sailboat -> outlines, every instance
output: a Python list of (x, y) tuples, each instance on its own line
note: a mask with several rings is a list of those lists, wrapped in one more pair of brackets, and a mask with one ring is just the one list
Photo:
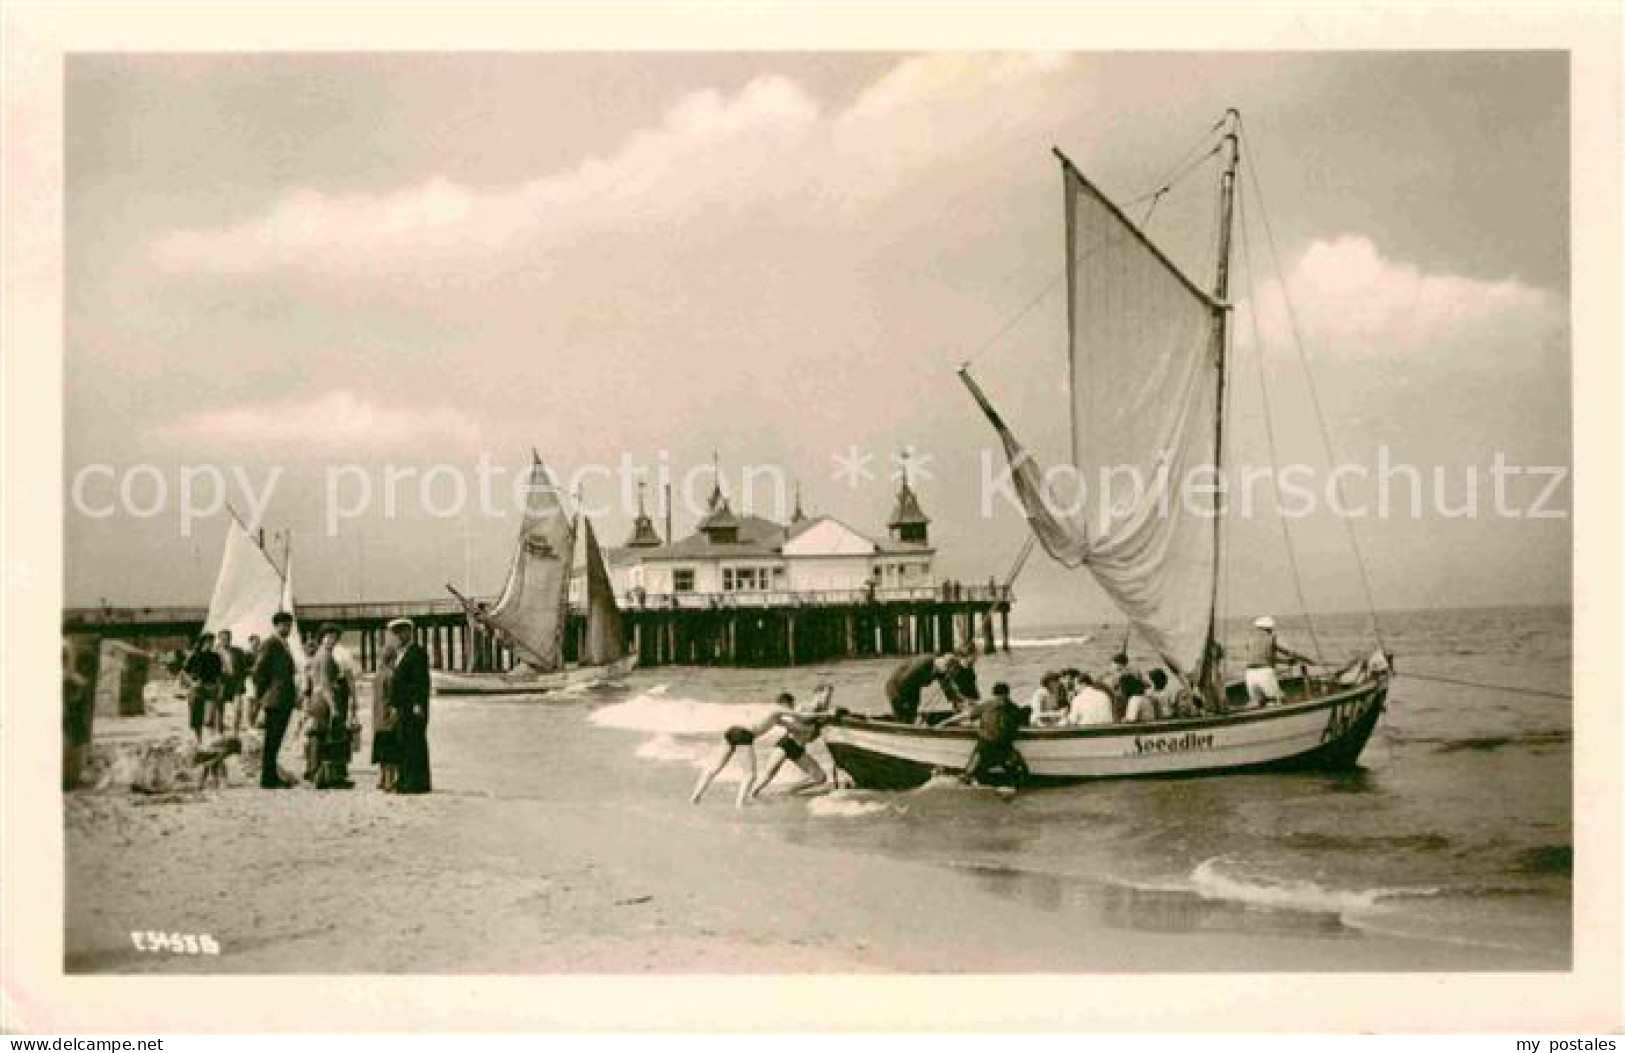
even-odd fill
[[(273, 632), (272, 617), (281, 610), (294, 615), (291, 544), (285, 549), (283, 566), (279, 568), (245, 524), (234, 513), (228, 525), (221, 560), (204, 625), (204, 631), (214, 633), (229, 630), (237, 646), (244, 646), (252, 636), (267, 640)], [(296, 665), (302, 667), (304, 654), (296, 615), (289, 643)]]
[[(606, 682), (622, 677), (635, 668), (637, 657), (626, 652), (621, 614), (615, 601), (609, 574), (590, 521), (571, 513), (538, 453), (533, 452), (524, 513), (505, 585), (496, 601), (488, 605), (470, 599), (448, 584), (447, 588), (474, 621), (491, 631), (512, 651), (518, 662), (514, 669), (501, 672), (434, 671), (432, 677), (437, 692), (444, 694), (537, 694)], [(569, 590), (577, 533), (584, 534), (586, 569), (586, 632), (578, 667), (565, 666), (563, 642), (569, 615)]]
[[(1244, 683), (1227, 681), (1218, 633), (1225, 523), (1217, 486), (1211, 507), (1192, 508), (1181, 494), (1170, 506), (1157, 486), (1109, 503), (1093, 486), (1105, 469), (1136, 468), (1140, 478), (1175, 485), (1199, 468), (1223, 468), (1229, 269), (1240, 141), (1240, 116), (1232, 109), (1213, 130), (1221, 159), (1216, 276), (1210, 293), (1190, 278), (1060, 151), (1065, 211), (1071, 464), (1086, 487), (1082, 498), (1057, 499), (1035, 461), (1002, 419), (966, 364), (958, 373), (1003, 446), (1015, 490), (1034, 536), (1050, 557), (1070, 569), (1084, 568), (1166, 666), (1203, 699), (1205, 716), (1099, 727), (1024, 727), (1015, 743), (1035, 782), (1062, 783), (1096, 779), (1353, 766), (1385, 709), (1391, 666), (1387, 661), (1354, 662), (1344, 670), (1282, 676), (1285, 703), (1250, 709)], [(844, 715), (825, 732), (833, 759), (859, 787), (898, 789), (921, 785), (937, 772), (963, 770), (976, 741), (974, 728), (912, 725), (888, 718)]]

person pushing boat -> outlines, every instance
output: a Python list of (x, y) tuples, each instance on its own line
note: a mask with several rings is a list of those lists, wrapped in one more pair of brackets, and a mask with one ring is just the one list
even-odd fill
[(754, 744), (759, 737), (780, 724), (781, 718), (790, 712), (795, 699), (788, 693), (782, 693), (776, 698), (773, 712), (752, 725), (734, 725), (727, 728), (723, 735), (723, 747), (697, 781), (690, 797), (691, 803), (698, 804), (711, 784), (740, 749), (744, 749), (745, 775), (736, 797), (736, 807), (742, 808), (757, 778), (757, 771)]
[(912, 724), (918, 719), (922, 693), (933, 684), (937, 685), (950, 702), (957, 706), (965, 700), (958, 683), (963, 660), (955, 654), (913, 658), (898, 667), (887, 680), (885, 690), (894, 717), (899, 721)]
[(783, 729), (783, 735), (770, 747), (777, 753), (751, 792), (752, 797), (758, 797), (774, 779), (786, 761), (792, 762), (803, 771), (805, 777), (781, 791), (785, 796), (825, 789), (830, 778), (817, 760), (807, 754), (807, 748), (819, 737), (824, 723), (830, 719), (829, 708), (834, 689), (832, 685), (820, 683), (805, 710), (795, 709), (774, 714), (774, 723)]
[(986, 785), (992, 772), (1001, 770), (1009, 780), (1013, 789), (1018, 791), (1029, 773), (1028, 766), (1014, 744), (1021, 729), (1027, 722), (1027, 710), (1012, 701), (1009, 686), (1001, 681), (993, 686), (991, 699), (967, 708), (938, 725), (943, 728), (975, 721), (977, 730), (976, 743), (960, 778), (966, 783)]

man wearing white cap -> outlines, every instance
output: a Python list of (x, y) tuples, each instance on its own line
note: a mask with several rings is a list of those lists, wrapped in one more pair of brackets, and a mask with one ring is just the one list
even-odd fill
[(400, 618), (388, 623), (388, 630), (395, 638), (399, 647), (390, 686), (392, 707), (397, 711), (397, 740), (399, 752), (399, 770), (394, 792), (400, 794), (430, 793), (432, 789), (429, 746), (427, 736), (432, 689), (430, 667), (426, 650), (415, 639), (415, 625), (410, 619)]
[(1276, 624), (1272, 617), (1265, 615), (1255, 620), (1247, 640), (1245, 680), (1250, 700), (1253, 704), (1264, 705), (1283, 702), (1283, 693), (1276, 674), (1276, 665), (1284, 660), (1296, 663), (1310, 663), (1310, 659), (1283, 646), (1277, 641), (1275, 633)]

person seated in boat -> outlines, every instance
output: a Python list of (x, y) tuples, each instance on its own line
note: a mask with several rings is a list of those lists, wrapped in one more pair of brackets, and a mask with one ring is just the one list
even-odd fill
[(1150, 698), (1158, 720), (1188, 719), (1197, 715), (1190, 692), (1183, 683), (1161, 668), (1154, 668), (1148, 673), (1152, 685), (1146, 695)]
[(702, 773), (691, 794), (691, 803), (698, 804), (713, 781), (727, 765), (737, 750), (743, 749), (746, 771), (736, 797), (736, 807), (742, 808), (757, 778), (757, 770), (753, 744), (757, 738), (779, 724), (780, 717), (794, 704), (794, 697), (788, 693), (782, 693), (776, 698), (774, 710), (753, 725), (734, 725), (727, 728), (723, 735), (723, 746), (710, 766)]
[(1250, 704), (1261, 706), (1282, 703), (1285, 699), (1276, 671), (1279, 664), (1310, 664), (1312, 660), (1278, 643), (1276, 635), (1276, 623), (1271, 616), (1265, 615), (1256, 619), (1247, 637), (1245, 681)]
[(1113, 701), (1110, 695), (1096, 684), (1093, 677), (1088, 674), (1080, 674), (1080, 684), (1069, 705), (1065, 723), (1074, 726), (1100, 726), (1115, 723)]
[(1128, 673), (1119, 680), (1118, 687), (1123, 696), (1123, 723), (1147, 723), (1158, 719), (1154, 703), (1144, 682), (1137, 676)]
[(934, 684), (941, 689), (945, 697), (957, 708), (965, 699), (962, 689), (966, 681), (965, 672), (970, 669), (969, 683), (974, 685), (974, 671), (953, 654), (913, 658), (896, 668), (886, 682), (885, 690), (894, 718), (903, 723), (915, 723), (919, 717), (922, 692)]
[(760, 796), (776, 776), (786, 761), (793, 763), (804, 773), (804, 778), (782, 790), (783, 794), (790, 795), (824, 789), (829, 782), (829, 777), (817, 760), (808, 754), (807, 749), (820, 735), (824, 724), (831, 718), (830, 705), (834, 691), (833, 685), (823, 683), (815, 689), (812, 700), (805, 708), (797, 706), (788, 711), (774, 714), (774, 723), (784, 731), (770, 748), (776, 754), (752, 790), (751, 797)]
[(1047, 671), (1041, 679), (1040, 685), (1029, 698), (1026, 707), (1030, 712), (1029, 723), (1033, 726), (1044, 726), (1059, 723), (1065, 713), (1068, 699), (1065, 690), (1062, 673), (1055, 671)]
[(1114, 707), (1114, 719), (1119, 723), (1125, 719), (1127, 703), (1131, 696), (1125, 692), (1123, 682), (1126, 677), (1131, 677), (1143, 688), (1145, 678), (1132, 663), (1127, 653), (1121, 651), (1112, 657), (1111, 667), (1105, 675), (1101, 686), (1113, 697)]
[(973, 705), (939, 725), (943, 727), (974, 723), (977, 730), (976, 743), (961, 775), (963, 782), (985, 784), (994, 771), (1001, 771), (1018, 791), (1029, 773), (1026, 764), (1014, 744), (1021, 729), (1027, 722), (1028, 710), (1012, 701), (1008, 684), (1000, 682), (993, 686), (991, 699)]

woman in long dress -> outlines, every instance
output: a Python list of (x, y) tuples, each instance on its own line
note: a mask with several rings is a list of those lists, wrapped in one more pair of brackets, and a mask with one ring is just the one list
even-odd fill
[(394, 790), (399, 775), (398, 717), (392, 705), (391, 694), (395, 660), (399, 654), (399, 648), (393, 636), (389, 634), (380, 656), (378, 669), (374, 679), (374, 688), (372, 704), (372, 736), (371, 761), (379, 770), (378, 788), (386, 792)]
[(348, 766), (351, 754), (348, 720), (354, 697), (352, 677), (335, 652), (341, 633), (336, 625), (324, 625), (321, 632), (321, 645), (313, 661), (311, 733), (315, 741), (316, 789), (347, 789), (355, 786), (348, 776)]

